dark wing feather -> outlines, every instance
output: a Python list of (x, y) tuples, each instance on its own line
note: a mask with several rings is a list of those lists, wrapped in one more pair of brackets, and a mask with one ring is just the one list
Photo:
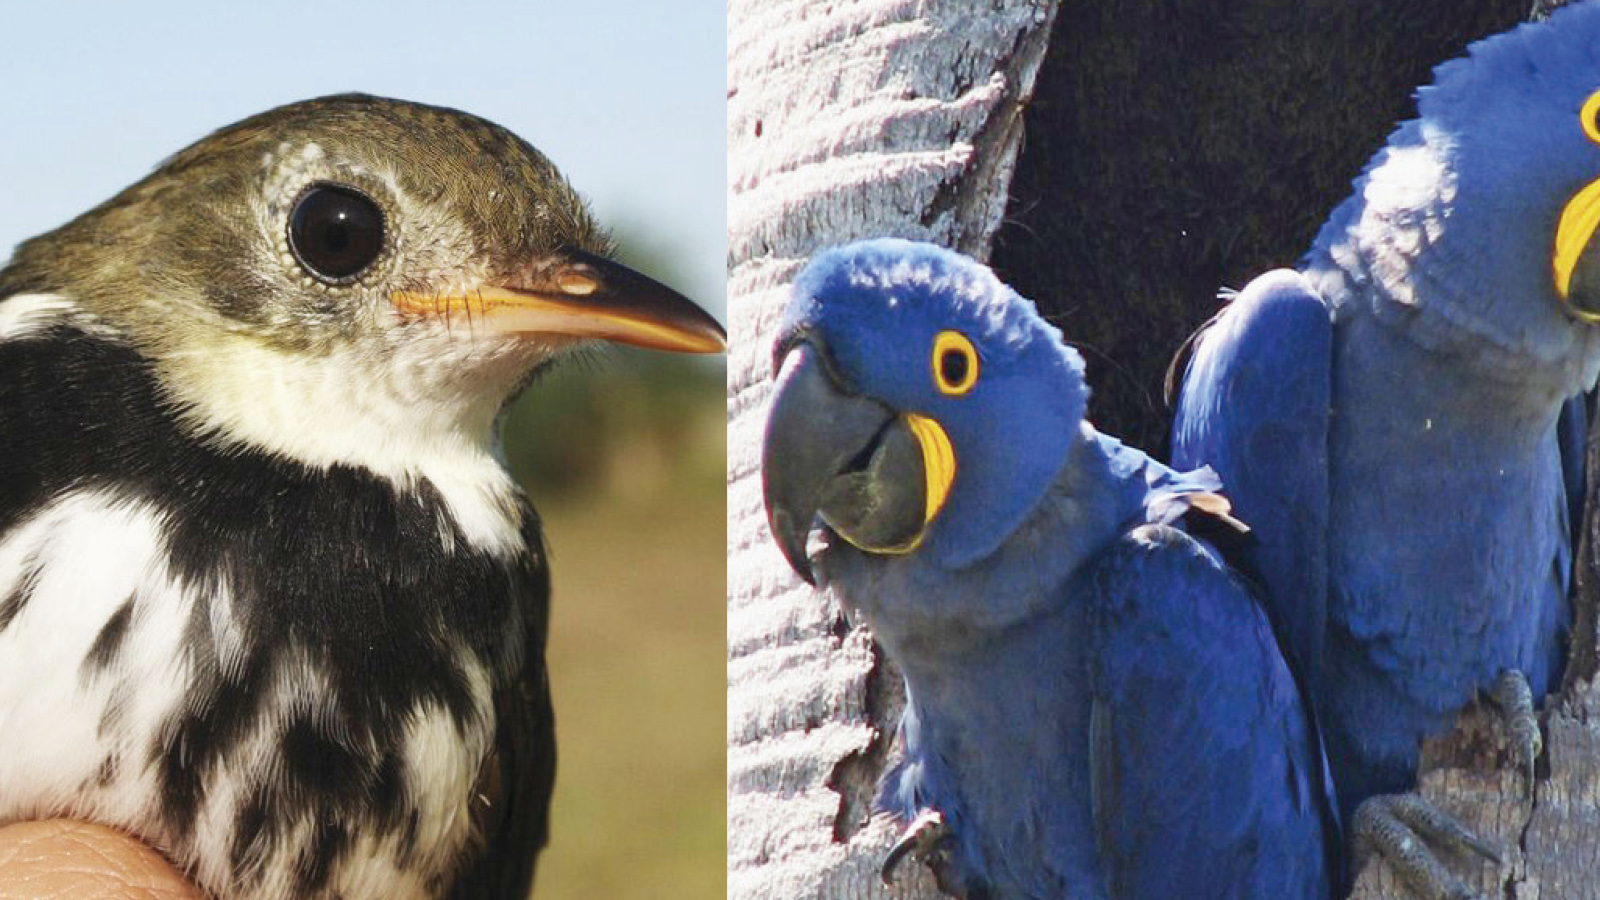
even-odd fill
[(463, 900), (470, 898), (497, 898), (501, 900), (524, 900), (530, 895), (538, 856), (548, 838), (548, 809), (556, 763), (550, 699), (541, 664), (538, 681), (528, 676), (503, 689), (496, 711), (500, 718), (495, 750), (486, 762), (474, 808), (475, 823), (485, 837), (486, 850), (456, 886), (451, 896)]
[(525, 509), (525, 533), (529, 538), (530, 594), (525, 600), (527, 639), (522, 668), (513, 678), (498, 687), (494, 698), (497, 723), (495, 746), (484, 764), (472, 810), (476, 829), (483, 837), (484, 851), (462, 875), (449, 896), (458, 900), (525, 900), (531, 893), (537, 858), (548, 839), (548, 816), (556, 763), (553, 714), (545, 657), (550, 587), (548, 567), (537, 520), (531, 509)]
[(1112, 898), (1330, 897), (1339, 860), (1337, 813), (1324, 756), (1312, 716), (1280, 654), (1269, 621), (1253, 598), (1207, 549), (1177, 529), (1152, 524), (1125, 536), (1095, 563), (1088, 602), (1092, 707), (1090, 731), (1091, 798), (1096, 838)]

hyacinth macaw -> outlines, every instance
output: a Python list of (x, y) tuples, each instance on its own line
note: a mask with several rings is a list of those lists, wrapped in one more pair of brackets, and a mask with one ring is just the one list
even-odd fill
[[(905, 757), (886, 776), (880, 804), (909, 825), (885, 871), (910, 851), (925, 858), (948, 893), (975, 898), (1329, 897), (1339, 831), (1318, 735), (1262, 610), (1211, 547), (1177, 527), (1181, 518), (1207, 512), (1232, 523), (1211, 471), (1177, 472), (1097, 431), (1083, 418), (1087, 396), (1082, 359), (1032, 307), (979, 263), (932, 245), (877, 239), (822, 253), (800, 274), (776, 345), (777, 379), (763, 452), (765, 498), (774, 537), (793, 568), (859, 610), (905, 677), (908, 700), (900, 728)], [(806, 539), (820, 526), (822, 548), (809, 556)]]
[[(1252, 281), (1196, 339), (1174, 424), (1174, 466), (1210, 465), (1222, 476), (1237, 514), (1256, 530), (1246, 565), (1260, 575), (1286, 649), (1304, 677), (1323, 726), (1341, 805), (1360, 842), (1375, 826), (1380, 850), (1449, 825), (1413, 800), (1395, 808), (1391, 797), (1414, 786), (1420, 740), (1448, 728), (1456, 712), (1480, 690), (1498, 701), (1510, 724), (1514, 748), (1529, 771), (1541, 748), (1531, 700), (1559, 687), (1572, 615), (1569, 602), (1575, 527), (1581, 516), (1584, 392), (1594, 387), (1600, 359), (1600, 254), (1593, 239), (1600, 219), (1600, 5), (1583, 3), (1473, 45), (1466, 57), (1443, 64), (1418, 95), (1419, 116), (1399, 126), (1323, 229), (1298, 271), (1275, 271)], [(1415, 873), (1425, 894), (1461, 895), (1461, 883)]]

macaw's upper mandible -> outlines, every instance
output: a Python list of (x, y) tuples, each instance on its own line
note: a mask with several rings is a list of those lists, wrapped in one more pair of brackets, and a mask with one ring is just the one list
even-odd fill
[(777, 374), (763, 451), (763, 484), (773, 536), (792, 567), (860, 612), (905, 675), (909, 705), (900, 726), (906, 756), (885, 778), (882, 804), (907, 823), (906, 834), (884, 862), (887, 878), (909, 852), (929, 860), (941, 885), (957, 896), (1007, 898), (1329, 897), (1339, 830), (1317, 732), (1260, 608), (1211, 549), (1175, 526), (1186, 513), (1203, 509), (1234, 525), (1211, 471), (1177, 472), (1096, 431), (1083, 418), (1087, 394), (1081, 359), (1027, 302), (974, 261), (932, 245), (878, 239), (821, 252), (800, 276), (774, 350)]

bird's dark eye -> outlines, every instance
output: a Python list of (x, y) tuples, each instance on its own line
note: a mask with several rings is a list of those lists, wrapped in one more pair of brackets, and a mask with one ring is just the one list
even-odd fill
[(377, 260), (384, 248), (385, 218), (376, 203), (364, 193), (346, 186), (322, 183), (313, 185), (301, 194), (289, 217), (289, 242), (295, 257), (314, 277), (332, 284), (345, 284), (354, 280)]
[(943, 394), (957, 396), (967, 393), (977, 381), (979, 373), (979, 360), (976, 350), (968, 338), (958, 332), (947, 330), (938, 334), (935, 340), (932, 361), (935, 379), (938, 388)]
[(954, 350), (943, 353), (940, 362), (941, 381), (946, 384), (959, 384), (965, 381), (968, 370), (969, 360), (967, 356)]

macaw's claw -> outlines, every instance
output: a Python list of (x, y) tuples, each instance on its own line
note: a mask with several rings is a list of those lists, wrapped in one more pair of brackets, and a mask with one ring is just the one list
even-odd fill
[(957, 861), (955, 849), (955, 832), (938, 809), (924, 809), (910, 823), (885, 858), (880, 873), (885, 885), (892, 885), (902, 864), (908, 857), (927, 866), (941, 892), (960, 900), (990, 900), (990, 889), (984, 880), (971, 874)]
[(1435, 848), (1461, 854), (1468, 851), (1497, 864), (1501, 861), (1500, 850), (1477, 835), (1457, 820), (1416, 793), (1372, 796), (1357, 807), (1352, 824), (1355, 871), (1359, 872), (1373, 853), (1381, 855), (1397, 875), (1423, 900), (1485, 900), (1482, 895), (1459, 880), (1444, 867), (1434, 853)]
[(886, 856), (880, 871), (881, 878), (886, 885), (892, 885), (900, 865), (909, 857), (918, 862), (927, 862), (940, 852), (954, 835), (941, 812), (935, 809), (925, 809), (909, 824)]
[(1535, 764), (1543, 749), (1542, 736), (1533, 704), (1531, 690), (1525, 677), (1521, 672), (1513, 669), (1502, 669), (1494, 684), (1490, 696), (1500, 715), (1508, 734), (1513, 750), (1526, 777), (1525, 784), (1529, 800), (1533, 796), (1535, 777)]

